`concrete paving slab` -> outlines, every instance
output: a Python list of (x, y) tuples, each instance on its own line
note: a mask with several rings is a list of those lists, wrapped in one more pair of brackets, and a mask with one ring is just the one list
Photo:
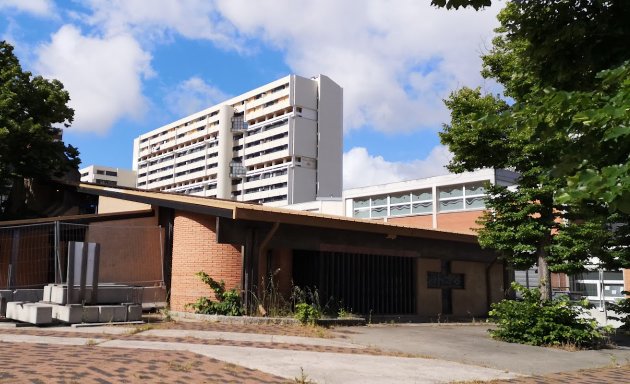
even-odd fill
[(518, 377), (520, 375), (498, 370), (433, 359), (413, 358), (301, 351), (263, 348), (225, 346), (127, 340), (112, 340), (101, 343), (99, 347), (169, 350), (183, 350), (196, 353), (219, 360), (284, 377), (290, 380), (301, 376), (302, 369), (310, 380), (320, 383), (384, 383), (388, 382), (403, 383), (444, 383), (453, 381), (507, 379)]
[(71, 345), (80, 346), (90, 344), (98, 344), (105, 340), (96, 338), (92, 339), (85, 338), (63, 337), (44, 336), (21, 334), (0, 334), (0, 342), (24, 343), (39, 344)]
[(350, 342), (417, 355), (516, 372), (528, 375), (541, 375), (550, 373), (608, 366), (612, 364), (622, 364), (630, 362), (630, 347), (623, 346), (612, 349), (573, 351), (501, 342), (490, 338), (487, 331), (491, 324), (473, 325), (441, 324), (408, 324), (406, 325), (377, 325), (373, 326), (340, 328), (333, 331), (334, 334), (347, 337)]
[(251, 342), (274, 343), (295, 344), (316, 346), (349, 348), (362, 349), (366, 348), (364, 345), (356, 344), (345, 341), (330, 339), (294, 336), (263, 334), (259, 334), (236, 332), (205, 331), (193, 330), (158, 329), (143, 331), (141, 335), (165, 337), (190, 337), (208, 340), (217, 340), (240, 341)]
[(46, 330), (49, 331), (76, 333), (83, 333), (104, 334), (115, 335), (130, 334), (136, 329), (132, 327), (113, 326), (101, 325), (97, 325), (99, 326), (81, 327), (56, 326), (50, 327), (46, 327)]

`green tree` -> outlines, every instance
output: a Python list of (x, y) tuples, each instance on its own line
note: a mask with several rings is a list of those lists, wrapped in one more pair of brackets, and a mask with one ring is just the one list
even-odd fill
[(471, 6), (477, 10), (491, 5), (491, 0), (432, 0), (432, 5), (439, 7), (446, 7), (448, 10), (453, 8), (457, 9), (461, 7), (464, 8)]
[[(47, 80), (39, 76), (33, 77), (31, 73), (23, 70), (13, 51), (13, 47), (3, 40), (0, 44), (0, 196), (5, 198), (20, 189), (26, 179), (44, 179), (61, 176), (69, 170), (77, 168), (80, 162), (77, 149), (62, 142), (60, 126), (68, 127), (73, 120), (74, 111), (68, 105), (69, 95), (59, 80)], [(0, 213), (8, 214), (3, 207), (0, 207)]]
[[(620, 2), (587, 0), (522, 0), (508, 2), (498, 17), (501, 24), (489, 53), (483, 56), (483, 75), (502, 84), (509, 103), (497, 95), (482, 95), (481, 91), (465, 88), (455, 92), (445, 101), (451, 112), (451, 124), (445, 125), (440, 139), (455, 153), (449, 169), (458, 172), (484, 167), (507, 168), (520, 172), (519, 187), (513, 191), (498, 187), (491, 187), (487, 213), (482, 219), (479, 241), (483, 246), (499, 250), (514, 265), (524, 268), (537, 264), (541, 275), (541, 295), (550, 299), (549, 270), (577, 272), (594, 256), (609, 267), (627, 264), (630, 259), (624, 248), (616, 245), (627, 243), (628, 218), (613, 200), (579, 190), (583, 163), (595, 164), (591, 170), (603, 171), (605, 166), (621, 159), (628, 162), (628, 144), (623, 145), (620, 152), (611, 151), (614, 140), (629, 134), (618, 125), (627, 117), (628, 102), (620, 91), (626, 83), (617, 83), (612, 79), (624, 79), (624, 60), (628, 58), (630, 31), (627, 25), (630, 8)], [(601, 122), (605, 121), (616, 120), (612, 131)], [(602, 181), (602, 190), (607, 184), (611, 178)], [(559, 200), (557, 191), (566, 191)], [(621, 66), (606, 72), (610, 66)], [(591, 173), (591, 181), (598, 179)]]

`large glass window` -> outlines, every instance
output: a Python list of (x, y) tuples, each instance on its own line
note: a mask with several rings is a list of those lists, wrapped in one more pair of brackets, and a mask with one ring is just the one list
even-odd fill
[(483, 208), (485, 207), (485, 197), (473, 197), (471, 198), (466, 198), (466, 209), (470, 209)]
[(421, 214), (432, 213), (433, 207), (433, 203), (430, 201), (427, 202), (415, 203), (412, 204), (412, 213), (415, 214)]
[(606, 301), (612, 301), (624, 297), (622, 293), (624, 288), (623, 281), (623, 273), (620, 271), (587, 271), (572, 276), (573, 284), (573, 290), (588, 298), (591, 302), (598, 306), (602, 304), (602, 299)]
[(426, 190), (421, 190), (412, 192), (412, 200), (415, 201), (421, 201), (432, 200), (432, 193), (431, 189), (424, 189)]
[(378, 196), (372, 198), (371, 206), (376, 206), (387, 205), (387, 196)]
[(467, 196), (480, 195), (485, 194), (486, 192), (485, 187), (485, 183), (481, 182), (477, 183), (473, 183), (467, 184), (465, 186), (465, 191)]
[(448, 200), (441, 200), (439, 206), (439, 210), (442, 211), (462, 210), (464, 208), (463, 201), (462, 199), (450, 199)]
[(439, 192), (439, 198), (442, 199), (447, 198), (451, 198), (463, 196), (463, 189), (461, 185), (457, 186), (440, 187)]
[(390, 195), (390, 203), (392, 204), (407, 203), (411, 201), (410, 194), (411, 193), (405, 193), (403, 194), (396, 194)]
[(390, 208), (390, 215), (392, 216), (396, 216), (407, 215), (411, 213), (410, 205), (408, 204), (403, 204), (399, 205), (392, 205)]
[(444, 212), (444, 211), (467, 210), (481, 209), (485, 208), (486, 181), (443, 187), (439, 187), (439, 211)]
[(431, 214), (433, 209), (432, 193), (431, 189), (423, 189), (406, 192), (399, 192), (388, 195), (381, 195), (370, 197), (365, 197), (353, 199), (353, 217), (358, 218), (381, 218), (389, 216), (403, 216), (413, 214)]
[(371, 213), (371, 217), (373, 218), (386, 217), (387, 215), (387, 206), (381, 206), (383, 207), (378, 207), (372, 208)]

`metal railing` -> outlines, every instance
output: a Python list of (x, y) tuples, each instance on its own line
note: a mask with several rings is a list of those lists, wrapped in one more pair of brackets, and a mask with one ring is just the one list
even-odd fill
[(111, 223), (93, 223), (89, 225), (58, 222), (50, 223), (4, 227), (0, 228), (0, 289), (38, 288), (50, 283), (61, 283), (66, 281), (68, 245), (70, 241), (91, 242), (100, 243), (99, 283), (117, 283), (148, 286), (160, 285), (164, 282), (162, 245), (163, 241), (162, 229), (158, 226), (135, 226), (115, 225)]

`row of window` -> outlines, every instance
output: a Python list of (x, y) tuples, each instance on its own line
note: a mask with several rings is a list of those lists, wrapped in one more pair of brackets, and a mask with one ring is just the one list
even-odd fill
[[(353, 217), (360, 218), (377, 218), (418, 214), (429, 214), (433, 212), (434, 197), (431, 189), (422, 189), (413, 191), (353, 199)], [(483, 209), (485, 205), (485, 182), (471, 183), (437, 188), (438, 200), (437, 211), (444, 212), (471, 209)]]
[(96, 178), (95, 181), (96, 184), (111, 186), (117, 186), (117, 182), (115, 181), (109, 180), (105, 180)]
[(275, 196), (263, 198), (256, 201), (257, 203), (262, 204), (280, 201), (286, 201), (287, 199), (287, 195), (285, 194), (283, 195)]
[(273, 141), (288, 137), (288, 132), (282, 132), (284, 133), (277, 134), (264, 139), (256, 140), (257, 141), (248, 142), (244, 147), (248, 148), (262, 144)]
[(285, 182), (283, 183), (279, 183), (252, 188), (246, 189), (244, 193), (248, 194), (260, 192), (278, 189), (285, 188), (289, 185)]
[(264, 150), (250, 154), (245, 155), (245, 159), (249, 159), (254, 158), (273, 153), (289, 149), (287, 144), (283, 145)]
[(574, 286), (572, 290), (578, 292), (587, 297), (590, 301), (595, 302), (602, 298), (609, 301), (625, 297), (622, 291), (624, 290), (623, 275), (622, 271), (605, 271), (601, 273), (598, 271), (590, 271), (578, 274), (573, 277), (573, 282)]
[[(214, 111), (208, 115), (205, 115), (193, 120), (188, 121), (181, 125), (180, 126), (171, 128), (172, 129), (162, 131), (153, 135), (152, 136), (141, 139), (140, 143), (144, 143), (152, 139), (155, 139), (161, 136), (165, 135), (178, 129), (179, 128), (185, 127), (193, 123), (203, 121), (218, 114), (218, 111)], [(179, 137), (184, 136), (181, 134), (177, 136)]]
[(101, 175), (111, 176), (116, 177), (118, 172), (114, 171), (96, 170), (96, 174)]
[(248, 129), (247, 134), (249, 135), (253, 135), (258, 133), (263, 132), (280, 127), (284, 126), (284, 125), (288, 124), (288, 118), (284, 118), (284, 119), (279, 120), (268, 124), (262, 125), (252, 129)]
[(263, 179), (285, 175), (288, 173), (288, 168), (281, 168), (283, 169), (279, 169), (268, 172), (264, 172), (249, 176), (247, 176), (246, 181), (248, 182), (255, 181)]

